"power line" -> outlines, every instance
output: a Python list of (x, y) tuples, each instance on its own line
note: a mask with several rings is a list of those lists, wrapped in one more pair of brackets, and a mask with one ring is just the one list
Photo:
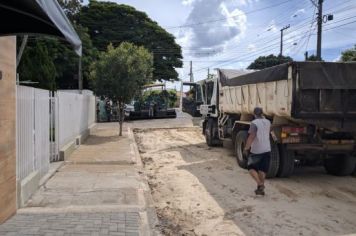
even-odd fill
[[(204, 70), (205, 70), (208, 68), (220, 66), (227, 65), (238, 62), (243, 62), (249, 58), (252, 58), (256, 56), (260, 55), (265, 52), (269, 52), (271, 49), (271, 47), (274, 47), (279, 44), (277, 43), (279, 42), (272, 44), (265, 47), (261, 49), (255, 53), (251, 55), (244, 55), (238, 58), (238, 57), (233, 58), (227, 61), (227, 62), (210, 65), (206, 67), (200, 68), (194, 71), (194, 72), (198, 72)], [(356, 23), (356, 19), (355, 21), (345, 23), (341, 25), (337, 25), (337, 26), (325, 29), (324, 31), (328, 31), (337, 28), (354, 23)], [(304, 35), (303, 38), (308, 37), (310, 36)], [(342, 21), (342, 20), (338, 21), (333, 23), (336, 23)], [(289, 38), (292, 38), (297, 36), (293, 36)], [(314, 35), (316, 34), (312, 34), (310, 35)], [(355, 15), (353, 18), (356, 17)], [(288, 47), (291, 48), (292, 46)]]
[[(316, 34), (312, 34), (313, 30), (314, 18), (313, 19), (309, 29), (304, 36), (300, 38), (300, 43), (301, 43), (303, 38), (304, 38), (308, 39), (304, 41), (303, 46), (309, 43), (310, 37)], [(207, 66), (209, 67), (200, 68), (194, 71), (197, 72), (203, 70), (205, 70), (207, 68), (216, 66), (220, 65), (224, 65), (234, 63), (236, 58), (233, 58), (233, 59), (217, 61), (218, 62), (224, 62), (211, 65)], [(329, 31), (333, 29), (339, 28), (343, 26), (351, 24), (356, 22), (356, 21), (352, 21), (340, 25), (336, 25), (336, 26), (329, 28), (327, 28), (323, 31)], [(334, 24), (350, 19), (354, 18), (356, 16), (352, 16), (350, 17), (344, 18), (338, 21), (328, 24), (326, 24), (326, 28), (327, 27), (331, 25)], [(272, 44), (268, 46), (262, 51), (260, 50), (256, 53), (261, 53), (265, 51), (269, 51), (271, 50), (270, 47), (275, 45)], [(338, 9), (338, 12), (343, 12), (341, 11), (345, 9), (345, 7)], [(239, 58), (241, 59), (237, 61), (243, 62), (241, 61), (247, 61), (245, 60), (240, 60), (244, 58)], [(291, 39), (296, 36), (293, 36), (288, 39), (289, 40)], [(300, 29), (304, 27), (304, 25), (301, 25)], [(348, 8), (347, 8), (346, 11), (350, 9)]]
[[(266, 36), (268, 37), (260, 38), (256, 41), (261, 41), (263, 39), (271, 37), (272, 36)], [(302, 26), (297, 28), (299, 29), (299, 28), (303, 28), (304, 26), (305, 25), (300, 25)], [(296, 27), (295, 29), (295, 26), (293, 31), (294, 33), (297, 29)], [(342, 3), (341, 6), (345, 4), (346, 3)], [(296, 25), (298, 25), (302, 22), (300, 22)], [(280, 23), (275, 23), (277, 25)], [(252, 42), (250, 43), (254, 43), (256, 42)], [(263, 31), (262, 35), (264, 33)], [(308, 19), (310, 18), (305, 18)], [(236, 48), (238, 48), (237, 46)], [(340, 7), (340, 4), (339, 5)], [(231, 52), (231, 49), (230, 50)]]
[[(314, 17), (312, 21), (310, 27), (309, 35), (306, 42), (306, 47), (305, 51), (307, 51), (308, 46), (311, 35), (313, 30), (312, 29), (314, 22)], [(313, 16), (314, 16), (316, 11), (317, 7), (315, 7), (313, 12)]]

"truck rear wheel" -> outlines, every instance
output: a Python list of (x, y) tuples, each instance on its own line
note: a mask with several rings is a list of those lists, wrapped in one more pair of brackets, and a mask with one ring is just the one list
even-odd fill
[(277, 175), (279, 177), (288, 177), (292, 174), (294, 170), (295, 160), (295, 155), (294, 151), (291, 151), (286, 148), (286, 145), (280, 144), (282, 145), (278, 145), (280, 159), (279, 168)]
[(237, 160), (238, 164), (241, 168), (246, 169), (247, 167), (247, 156), (245, 156), (243, 151), (247, 140), (248, 134), (248, 132), (246, 131), (240, 131), (236, 134), (235, 143), (235, 153)]
[(346, 176), (351, 174), (354, 172), (356, 163), (356, 158), (350, 155), (344, 154), (340, 154), (336, 155), (331, 155), (327, 157), (324, 161), (324, 167), (328, 174), (339, 176)]
[(280, 161), (280, 157), (278, 147), (279, 146), (271, 141), (271, 153), (270, 158), (269, 169), (266, 175), (267, 178), (272, 178), (276, 177), (276, 176), (278, 172)]
[(221, 145), (221, 141), (218, 138), (216, 134), (217, 132), (217, 126), (216, 121), (212, 119), (208, 119), (208, 120), (205, 126), (205, 132), (204, 132), (207, 145), (211, 147)]

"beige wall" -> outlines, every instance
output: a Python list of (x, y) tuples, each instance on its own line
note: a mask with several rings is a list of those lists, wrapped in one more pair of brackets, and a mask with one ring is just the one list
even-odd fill
[(0, 71), (2, 71), (2, 78), (0, 81), (0, 224), (11, 216), (16, 213), (16, 96), (15, 92), (16, 78), (16, 37), (0, 37)]

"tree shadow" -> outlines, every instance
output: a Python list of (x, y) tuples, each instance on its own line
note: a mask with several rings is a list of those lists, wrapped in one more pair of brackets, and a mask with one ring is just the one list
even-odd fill
[(85, 145), (96, 145), (108, 143), (113, 142), (118, 142), (126, 137), (122, 136), (121, 137), (117, 135), (106, 136), (94, 135), (90, 135), (87, 140), (82, 144)]

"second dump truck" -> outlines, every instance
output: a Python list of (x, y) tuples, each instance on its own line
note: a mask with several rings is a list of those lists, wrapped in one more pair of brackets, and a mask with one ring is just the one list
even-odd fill
[(223, 140), (229, 139), (233, 141), (235, 154), (240, 167), (247, 168), (247, 157), (242, 153), (248, 134), (250, 123), (253, 119), (253, 110), (256, 106), (262, 108), (265, 116), (272, 122), (271, 138), (272, 150), (268, 177), (286, 177), (292, 174), (296, 163), (313, 162), (322, 162), (327, 172), (334, 175), (345, 176), (355, 172), (356, 160), (355, 154), (356, 126), (356, 63), (299, 62), (293, 62), (254, 72), (218, 69), (217, 77), (203, 81), (196, 85), (196, 89), (201, 89), (203, 102), (199, 109), (204, 118), (203, 125), (203, 133), (209, 146), (220, 145)]

